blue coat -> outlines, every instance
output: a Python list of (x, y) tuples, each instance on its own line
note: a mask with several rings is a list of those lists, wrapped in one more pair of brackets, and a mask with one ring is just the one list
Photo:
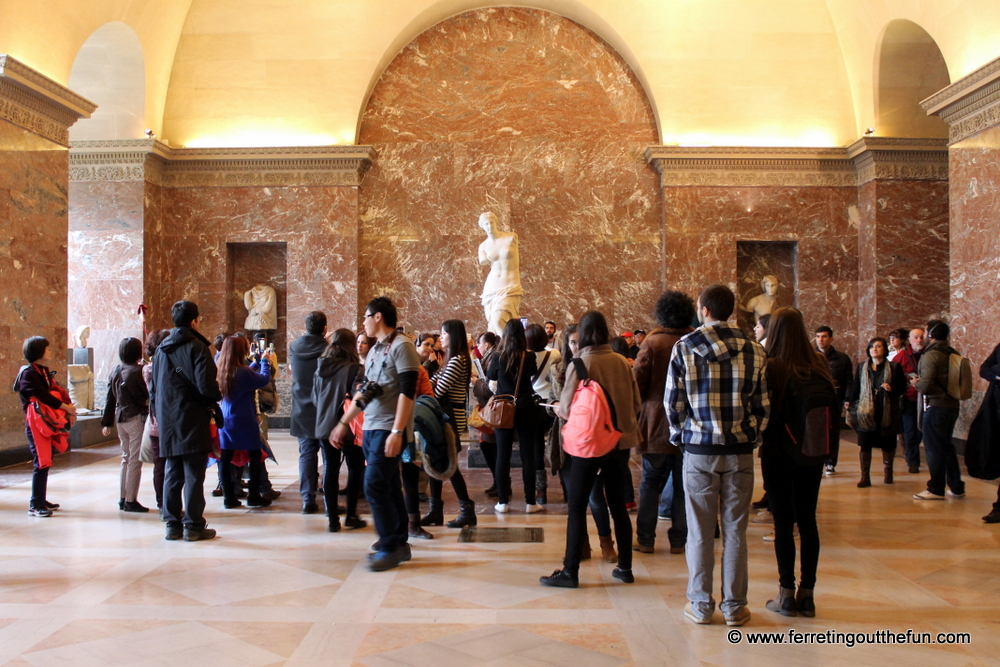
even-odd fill
[(233, 381), (236, 388), (231, 397), (224, 397), (219, 403), (225, 421), (224, 426), (219, 432), (220, 444), (221, 449), (242, 450), (260, 450), (262, 444), (255, 403), (255, 391), (266, 386), (270, 382), (271, 374), (270, 364), (264, 363), (261, 371), (257, 372), (259, 366), (256, 362), (249, 367), (244, 366), (238, 367)]

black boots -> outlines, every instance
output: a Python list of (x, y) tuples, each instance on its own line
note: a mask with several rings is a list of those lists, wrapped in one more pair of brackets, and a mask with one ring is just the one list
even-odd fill
[(444, 524), (443, 511), (443, 502), (439, 499), (432, 498), (430, 500), (429, 512), (419, 521), (419, 526), (441, 526)]
[(871, 449), (860, 449), (859, 451), (861, 474), (861, 478), (857, 485), (858, 488), (866, 488), (871, 486), (870, 471), (871, 467), (872, 453)]
[(467, 526), (477, 526), (477, 517), (475, 513), (475, 503), (472, 500), (460, 502), (460, 515), (453, 520), (447, 522), (446, 526), (450, 528), (461, 528)]
[(813, 593), (813, 589), (805, 589), (800, 587), (795, 597), (795, 601), (798, 611), (802, 616), (811, 618), (816, 616), (816, 610)]

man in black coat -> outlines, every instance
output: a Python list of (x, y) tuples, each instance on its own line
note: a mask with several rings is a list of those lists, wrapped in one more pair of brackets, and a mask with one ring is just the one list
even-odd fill
[[(325, 338), (327, 319), (325, 314), (319, 311), (312, 311), (305, 317), (306, 334), (295, 340), (289, 347), (289, 364), (292, 377), (292, 407), (290, 421), (290, 435), (297, 438), (299, 443), (299, 481), (303, 515), (318, 512), (316, 496), (319, 483), (318, 466), (319, 453), (323, 450), (316, 433), (317, 414), (312, 395), (313, 380), (319, 357), (328, 344)], [(327, 498), (328, 509), (336, 513), (337, 498)]]
[[(853, 382), (853, 363), (849, 356), (835, 349), (832, 342), (834, 335), (833, 330), (828, 326), (821, 326), (815, 330), (815, 338), (818, 351), (825, 356), (829, 364), (840, 404), (844, 405), (846, 401), (846, 392)], [(825, 476), (832, 476), (835, 472), (839, 451), (839, 446), (834, 449), (825, 466)]]
[[(212, 449), (210, 432), (211, 410), (222, 397), (217, 380), (217, 370), (207, 340), (198, 331), (200, 318), (197, 305), (189, 301), (178, 301), (170, 308), (174, 327), (154, 355), (150, 391), (150, 407), (158, 422), (160, 455), (166, 459), (163, 495), (164, 518), (167, 523), (166, 539), (193, 541), (213, 538), (217, 531), (207, 528), (203, 513), (206, 505), (203, 487), (208, 457)], [(183, 491), (183, 531), (181, 524)]]

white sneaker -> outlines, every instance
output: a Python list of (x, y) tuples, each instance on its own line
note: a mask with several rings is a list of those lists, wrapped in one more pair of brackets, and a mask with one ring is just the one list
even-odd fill
[(831, 464), (826, 464), (824, 471), (825, 476), (832, 476), (836, 474), (835, 467)]
[(922, 500), (943, 500), (945, 496), (932, 493), (926, 489), (925, 491), (912, 495), (913, 499)]
[(531, 504), (526, 505), (526, 513), (530, 514), (533, 513), (543, 512), (545, 510), (545, 506), (537, 503)]
[(762, 510), (750, 519), (751, 523), (760, 524), (773, 524), (774, 522), (772, 514), (769, 510)]
[(965, 497), (965, 493), (958, 494), (953, 492), (949, 489), (947, 490), (946, 491), (946, 496), (957, 499), (959, 498), (963, 498)]
[(494, 511), (501, 514), (509, 512), (509, 504), (501, 503), (497, 503), (494, 508)]

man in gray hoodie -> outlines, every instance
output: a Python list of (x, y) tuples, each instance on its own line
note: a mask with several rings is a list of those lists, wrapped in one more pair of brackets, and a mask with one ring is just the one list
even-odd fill
[[(316, 437), (316, 408), (312, 398), (313, 379), (317, 366), (319, 356), (327, 346), (325, 335), (327, 328), (327, 318), (323, 312), (313, 310), (305, 318), (306, 334), (295, 340), (289, 347), (289, 362), (292, 378), (292, 406), (290, 422), (290, 435), (297, 438), (299, 443), (299, 480), (303, 514), (318, 513), (316, 498), (319, 477), (318, 472), (319, 453), (322, 449), (320, 440)], [(336, 517), (337, 499), (327, 498), (328, 509)]]
[(689, 576), (685, 617), (697, 624), (711, 624), (715, 606), (713, 595), (714, 531), (718, 520), (723, 537), (722, 600), (720, 606), (728, 626), (741, 626), (751, 618), (747, 608), (748, 564), (746, 533), (754, 482), (753, 451), (760, 442), (769, 417), (769, 402), (765, 371), (766, 356), (763, 348), (728, 321), (735, 309), (735, 295), (725, 285), (713, 285), (701, 290), (696, 309), (701, 326), (675, 343), (667, 372), (664, 401), (670, 429), (670, 442), (683, 450), (683, 472), (688, 530), (686, 553)]

